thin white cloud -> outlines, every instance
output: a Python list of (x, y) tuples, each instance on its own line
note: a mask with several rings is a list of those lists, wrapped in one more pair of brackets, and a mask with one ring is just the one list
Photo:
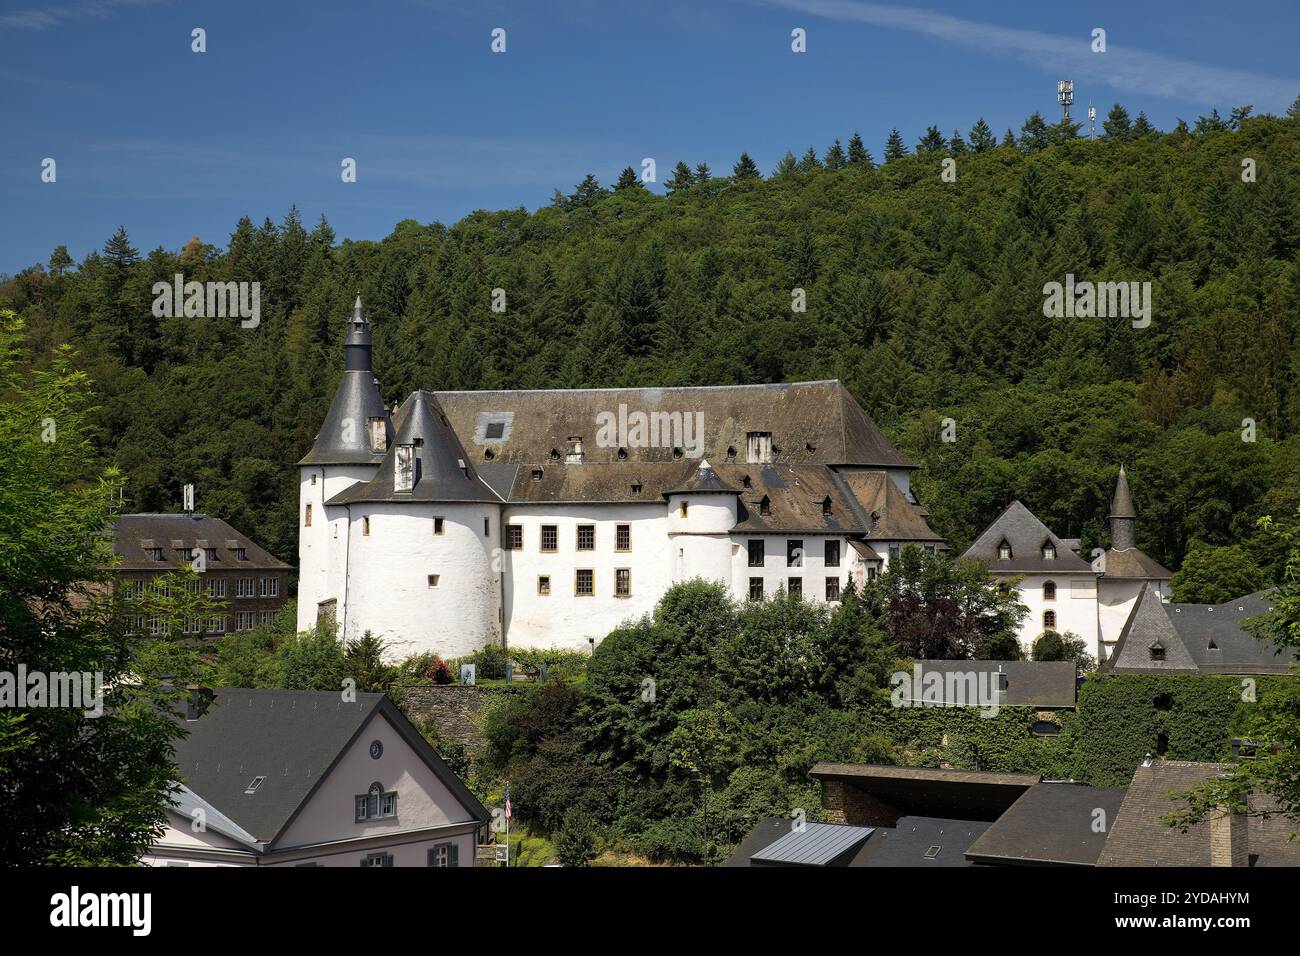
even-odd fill
[(148, 6), (168, 2), (168, 0), (80, 0), (76, 2), (42, 8), (29, 8), (0, 14), (0, 28), (35, 30), (48, 30), (69, 22), (85, 20), (106, 20), (115, 18), (125, 8)]
[(1203, 65), (1124, 45), (1125, 38), (1108, 34), (1106, 53), (1092, 53), (1090, 33), (1076, 37), (986, 24), (933, 11), (850, 0), (768, 0), (774, 5), (841, 22), (854, 22), (926, 35), (950, 44), (992, 54), (1011, 54), (1058, 76), (1101, 83), (1119, 91), (1148, 94), (1221, 107), (1251, 103), (1263, 110), (1285, 108), (1300, 91), (1300, 80), (1246, 71)]

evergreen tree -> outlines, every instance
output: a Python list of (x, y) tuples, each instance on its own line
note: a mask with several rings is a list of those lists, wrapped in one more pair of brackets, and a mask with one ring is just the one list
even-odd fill
[(1049, 131), (1046, 123), (1040, 112), (1034, 111), (1027, 119), (1022, 127), (1018, 142), (1018, 146), (1022, 152), (1029, 153), (1040, 151), (1048, 146), (1050, 140)]
[(1211, 112), (1209, 116), (1204, 116), (1198, 117), (1194, 129), (1195, 134), (1223, 132), (1228, 130), (1228, 124), (1223, 121), (1215, 107)]
[(824, 164), (826, 168), (833, 171), (843, 169), (847, 164), (847, 160), (839, 139), (837, 137), (829, 149), (828, 149), (824, 159)]
[(712, 177), (711, 171), (707, 163), (702, 162), (696, 166), (694, 179), (696, 185), (706, 185)]
[(1005, 147), (1016, 148), (1017, 144), (1016, 138), (1012, 130), (1009, 127), (1005, 132), (1002, 140), (1000, 144), (1001, 147)]
[(900, 132), (897, 128), (893, 128), (887, 140), (884, 153), (884, 160), (886, 164), (902, 158), (908, 154), (908, 152)]
[(644, 187), (633, 167), (627, 166), (621, 172), (615, 186), (615, 192), (630, 189), (640, 189)]
[(762, 178), (757, 166), (747, 152), (742, 152), (741, 156), (733, 168), (733, 179), (738, 182), (760, 179)]
[(696, 184), (690, 167), (683, 161), (678, 161), (674, 167), (671, 176), (664, 183), (666, 190), (669, 195), (686, 190)]
[(1126, 109), (1120, 104), (1116, 103), (1112, 107), (1103, 123), (1103, 138), (1108, 140), (1123, 141), (1128, 140), (1131, 136), (1130, 118)]
[(996, 138), (985, 120), (981, 116), (972, 127), (969, 134), (970, 145), (975, 152), (980, 153), (986, 152), (994, 148), (997, 144)]
[(798, 171), (802, 173), (810, 173), (822, 169), (822, 164), (817, 155), (814, 147), (810, 145), (798, 164)]
[(953, 134), (948, 145), (949, 151), (953, 156), (964, 154), (967, 150), (967, 145), (961, 136), (958, 130), (954, 129)]
[(859, 133), (855, 132), (850, 141), (848, 148), (847, 160), (850, 165), (864, 166), (871, 169), (874, 165), (874, 161), (866, 147)]
[(918, 141), (917, 150), (918, 153), (925, 153), (936, 152), (944, 150), (947, 144), (941, 133), (937, 127), (932, 125), (928, 127), (925, 133)]
[(1232, 108), (1228, 122), (1228, 128), (1234, 131), (1240, 129), (1242, 124), (1250, 115), (1253, 111), (1253, 105), (1244, 105)]
[(1299, 94), (1288, 109), (1286, 115), (1288, 119), (1296, 120), (1300, 119), (1300, 96)]
[(66, 245), (60, 244), (55, 248), (50, 257), (48, 262), (48, 266), (52, 274), (56, 275), (62, 275), (65, 270), (73, 265), (73, 260), (68, 251)]
[(784, 177), (794, 174), (798, 169), (798, 164), (792, 152), (787, 151), (772, 172), (773, 177)]
[(1132, 138), (1139, 139), (1151, 134), (1156, 131), (1142, 110), (1140, 111), (1134, 121), (1131, 131)]

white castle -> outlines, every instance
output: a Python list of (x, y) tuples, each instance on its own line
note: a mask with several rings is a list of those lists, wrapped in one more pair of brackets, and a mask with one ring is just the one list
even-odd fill
[(298, 627), (332, 617), (348, 640), (370, 630), (391, 642), (398, 653), (429, 650), (456, 657), (493, 642), (516, 646), (585, 648), (621, 623), (651, 611), (671, 583), (696, 578), (722, 582), (736, 599), (761, 599), (783, 589), (817, 601), (836, 601), (850, 579), (860, 586), (909, 544), (947, 550), (909, 487), (914, 464), (897, 450), (838, 381), (700, 388), (447, 392), (416, 391), (389, 415), (373, 374), (370, 328), (358, 299), (345, 340), (345, 374), (311, 451), (300, 462)]

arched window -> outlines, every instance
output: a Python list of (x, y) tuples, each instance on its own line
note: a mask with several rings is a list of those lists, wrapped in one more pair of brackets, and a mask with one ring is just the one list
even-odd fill
[(1043, 585), (1043, 599), (1048, 601), (1056, 599), (1056, 584), (1052, 581), (1046, 581)]
[(1053, 610), (1046, 610), (1043, 614), (1043, 626), (1045, 631), (1054, 631), (1056, 627), (1056, 612)]

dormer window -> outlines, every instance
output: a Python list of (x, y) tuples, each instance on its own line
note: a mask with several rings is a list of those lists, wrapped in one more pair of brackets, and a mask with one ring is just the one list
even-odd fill
[(1003, 540), (999, 546), (998, 551), (999, 560), (1010, 560), (1012, 557), (1012, 550), (1011, 546), (1007, 541)]
[(832, 503), (830, 497), (826, 496), (822, 501), (821, 505), (822, 515), (825, 516), (830, 516), (832, 513)]
[(1053, 544), (1049, 542), (1042, 545), (1042, 556), (1043, 560), (1056, 560), (1056, 550)]
[(376, 453), (383, 453), (386, 449), (386, 426), (384, 417), (370, 417), (367, 419), (370, 451)]
[(541, 481), (543, 477), (543, 468), (533, 468), (531, 471), (531, 477), (533, 481)]
[(560, 458), (560, 453), (557, 448), (552, 448), (550, 451), (548, 456), (550, 461), (558, 461)]
[(737, 452), (735, 446), (729, 446), (726, 450), (726, 461), (730, 462), (734, 462), (736, 457)]
[(1165, 647), (1158, 640), (1149, 646), (1149, 652), (1150, 660), (1154, 662), (1163, 662), (1165, 659)]
[(745, 489), (752, 489), (752, 480), (749, 475), (745, 475), (742, 479), (742, 484)]
[(415, 446), (411, 444), (399, 444), (396, 448), (394, 478), (394, 492), (407, 493), (412, 492), (415, 481)]
[(765, 495), (759, 502), (759, 513), (763, 516), (768, 516), (771, 514), (769, 497)]

